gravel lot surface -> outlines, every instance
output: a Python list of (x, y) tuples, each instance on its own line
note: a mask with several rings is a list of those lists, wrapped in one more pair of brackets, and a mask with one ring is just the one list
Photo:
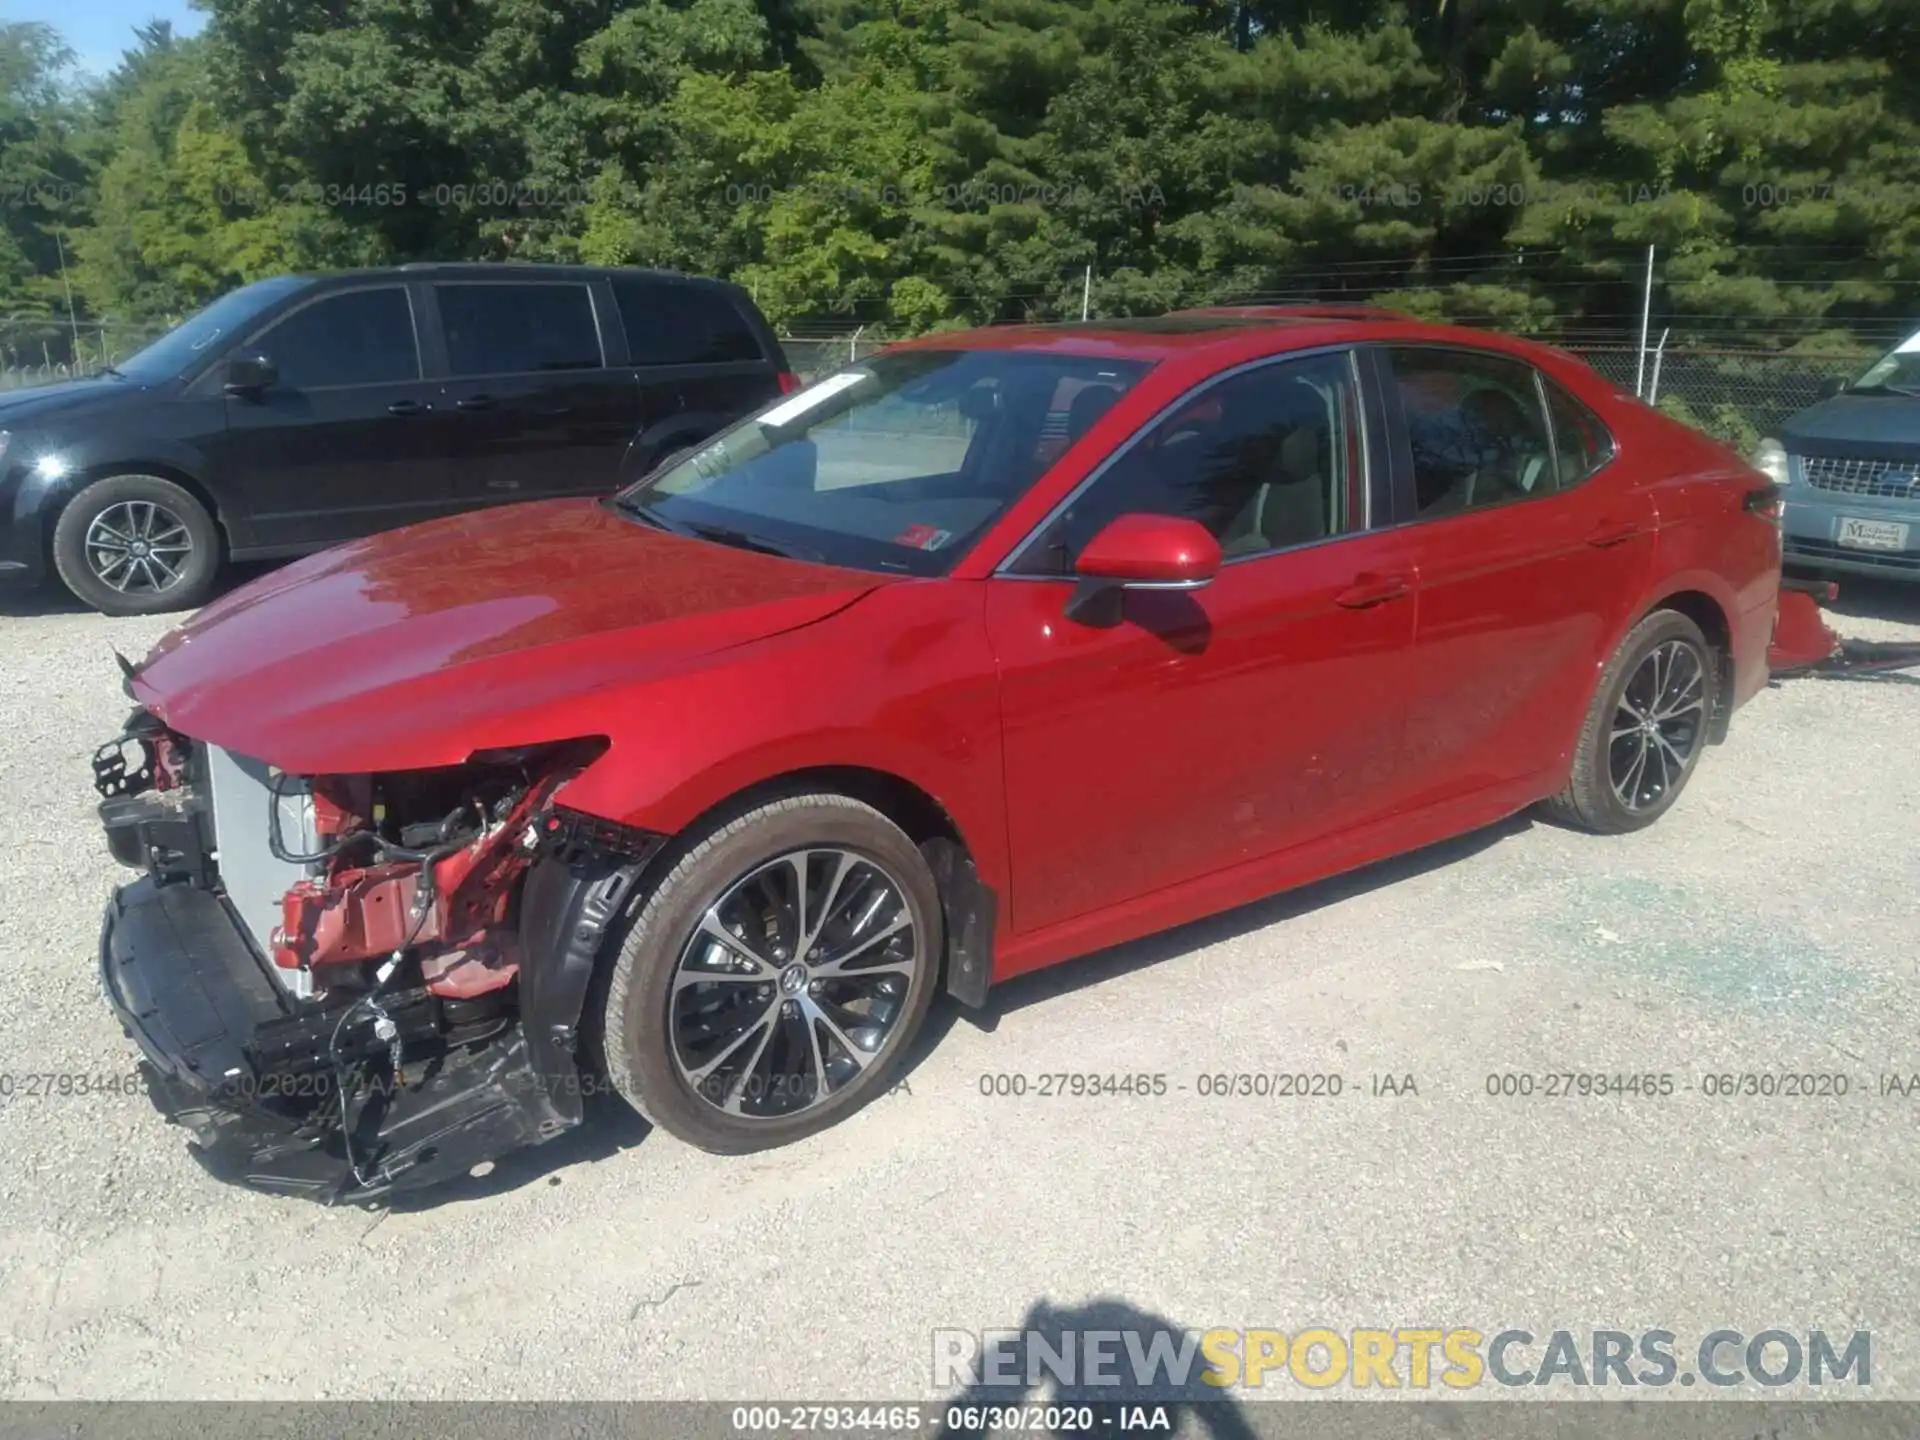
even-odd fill
[[(1919, 1100), (1881, 1097), (1880, 1076), (1918, 1074), (1920, 682), (1787, 682), (1755, 699), (1670, 817), (1638, 837), (1596, 840), (1521, 819), (1406, 859), (1006, 986), (981, 1024), (942, 1006), (904, 1087), (842, 1126), (791, 1149), (742, 1159), (713, 1158), (613, 1114), (475, 1180), (388, 1213), (325, 1209), (217, 1185), (139, 1096), (0, 1100), (0, 1394), (12, 1397), (493, 1397), (934, 1398), (930, 1332), (1083, 1309), (1186, 1327), (1672, 1328), (1686, 1346), (1711, 1329), (1873, 1330), (1873, 1395), (1920, 1397)], [(109, 644), (138, 657), (167, 622), (106, 620), (44, 599), (0, 608), (0, 807), (11, 848), (0, 875), (0, 1070), (121, 1073), (133, 1056), (99, 996), (94, 959), (100, 905), (118, 877), (95, 826), (86, 759), (125, 712)], [(1490, 1071), (1672, 1072), (1681, 1088), (1671, 1099), (1491, 1099)], [(1163, 1071), (1175, 1089), (1160, 1098), (986, 1098), (982, 1074)], [(1696, 1089), (1704, 1073), (1777, 1070), (1847, 1074), (1846, 1099), (1711, 1099)], [(1202, 1072), (1339, 1072), (1346, 1094), (1310, 1100), (1199, 1099)], [(1862, 587), (1847, 608), (1850, 634), (1920, 639), (1920, 595)], [(1415, 1077), (1417, 1096), (1375, 1098), (1369, 1076)]]

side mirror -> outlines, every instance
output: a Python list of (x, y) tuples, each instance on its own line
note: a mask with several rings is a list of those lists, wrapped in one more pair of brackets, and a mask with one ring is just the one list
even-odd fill
[(227, 362), (224, 385), (225, 392), (230, 395), (253, 397), (273, 386), (278, 380), (277, 368), (266, 355), (256, 355), (233, 358)]
[(1820, 399), (1830, 398), (1847, 390), (1848, 382), (1845, 378), (1829, 376), (1820, 382), (1816, 393)]
[(1223, 557), (1218, 543), (1206, 529), (1191, 519), (1130, 512), (1117, 517), (1095, 535), (1083, 549), (1074, 567), (1080, 580), (1065, 612), (1068, 618), (1090, 625), (1109, 626), (1119, 623), (1125, 590), (1196, 590), (1216, 577)]

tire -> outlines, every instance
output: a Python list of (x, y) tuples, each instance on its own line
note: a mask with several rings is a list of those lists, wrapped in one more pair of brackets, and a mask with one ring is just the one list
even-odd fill
[(101, 613), (117, 616), (158, 614), (197, 607), (210, 593), (220, 568), (219, 528), (202, 504), (186, 489), (159, 476), (124, 473), (92, 482), (64, 507), (53, 531), (53, 562), (60, 579), (77, 598)]
[[(933, 874), (913, 841), (879, 811), (846, 796), (820, 792), (770, 800), (723, 822), (686, 848), (644, 902), (622, 944), (607, 985), (601, 1043), (611, 1085), (646, 1119), (699, 1148), (726, 1155), (747, 1153), (800, 1140), (845, 1118), (887, 1088), (922, 1025), (937, 984), (944, 944), (942, 907)], [(819, 971), (798, 955), (801, 922), (814, 933)], [(802, 871), (807, 875), (805, 922), (793, 904)], [(703, 922), (711, 911), (734, 938), (717, 937)]]
[[(1544, 803), (1550, 817), (1564, 824), (1598, 834), (1624, 834), (1650, 825), (1674, 805), (1700, 761), (1724, 681), (1719, 657), (1695, 622), (1674, 610), (1656, 610), (1628, 634), (1605, 667), (1577, 742), (1569, 781), (1563, 792)], [(1656, 719), (1663, 708), (1672, 713)]]

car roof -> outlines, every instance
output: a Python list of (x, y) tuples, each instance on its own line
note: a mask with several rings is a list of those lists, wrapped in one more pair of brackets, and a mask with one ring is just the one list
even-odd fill
[(411, 262), (399, 265), (304, 273), (298, 277), (312, 282), (393, 278), (509, 280), (520, 279), (586, 280), (597, 278), (637, 278), (737, 291), (740, 287), (715, 278), (644, 267), (579, 265), (526, 261), (493, 262)]
[(1214, 351), (1224, 362), (1295, 349), (1376, 340), (1408, 344), (1444, 344), (1503, 352), (1533, 361), (1550, 354), (1561, 360), (1568, 358), (1543, 346), (1488, 330), (1429, 322), (1372, 306), (1255, 306), (1249, 305), (1175, 311), (1157, 317), (1002, 325), (930, 334), (888, 348), (1004, 350), (1158, 361), (1175, 358), (1203, 360)]

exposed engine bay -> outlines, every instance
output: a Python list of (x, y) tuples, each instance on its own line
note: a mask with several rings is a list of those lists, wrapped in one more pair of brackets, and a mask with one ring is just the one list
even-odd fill
[(163, 1113), (194, 1131), (196, 1156), (225, 1178), (311, 1198), (364, 1200), (446, 1178), (510, 1148), (547, 1139), (581, 1119), (576, 1027), (599, 943), (657, 839), (553, 805), (553, 794), (604, 747), (594, 740), (475, 755), (464, 765), (411, 773), (301, 777), (176, 733), (143, 710), (93, 760), (101, 817), (114, 858), (147, 876), (115, 893), (102, 938), (102, 966), (108, 997), (145, 1054), (150, 1093)]

